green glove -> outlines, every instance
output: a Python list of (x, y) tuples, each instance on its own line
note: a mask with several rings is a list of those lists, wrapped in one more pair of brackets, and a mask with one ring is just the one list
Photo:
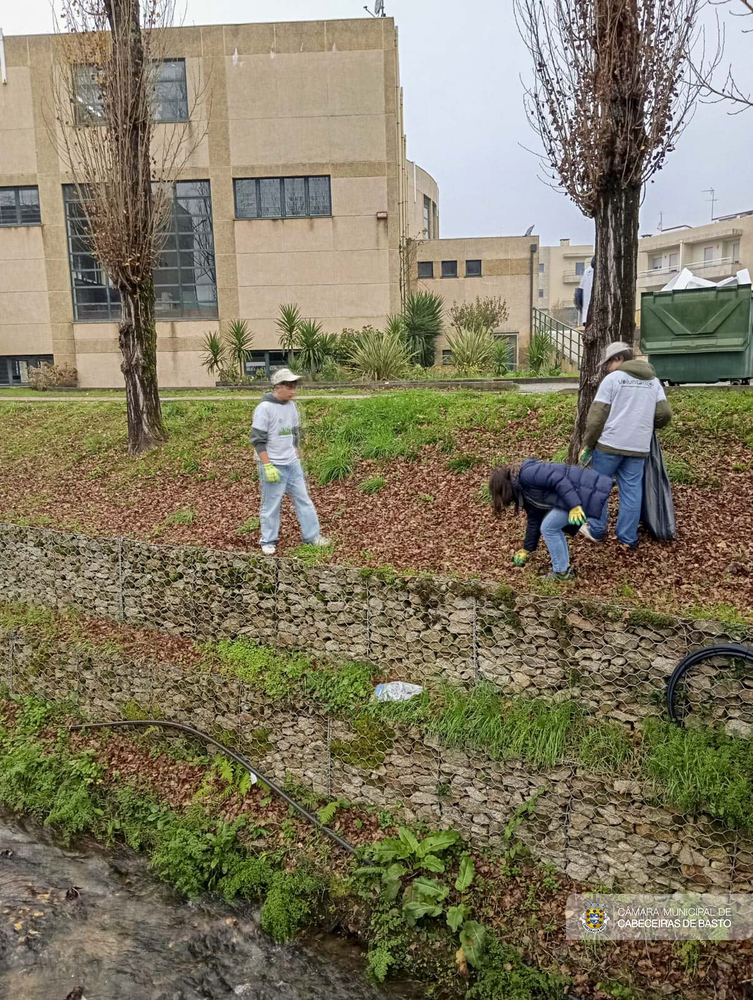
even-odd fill
[(569, 515), (569, 523), (573, 525), (582, 525), (587, 521), (587, 517), (582, 507), (579, 505), (570, 510)]
[(586, 446), (581, 450), (579, 457), (579, 462), (581, 466), (586, 467), (591, 461), (593, 454), (593, 448)]
[(531, 554), (524, 549), (516, 551), (513, 557), (514, 565), (520, 567), (525, 566)]
[(279, 483), (281, 480), (281, 476), (279, 471), (273, 464), (269, 463), (264, 465), (263, 468), (266, 480), (270, 483)]

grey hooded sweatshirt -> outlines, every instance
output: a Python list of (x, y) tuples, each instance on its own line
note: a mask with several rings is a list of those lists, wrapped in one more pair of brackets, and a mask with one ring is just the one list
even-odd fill
[(605, 453), (639, 457), (648, 455), (654, 430), (667, 426), (671, 421), (672, 413), (663, 388), (652, 366), (642, 360), (632, 360), (622, 364), (602, 380), (588, 415), (583, 444)]
[(291, 400), (283, 402), (272, 393), (266, 393), (254, 411), (252, 422), (251, 440), (257, 454), (266, 451), (271, 463), (280, 466), (290, 465), (298, 459), (297, 450), (300, 443), (300, 419), (296, 404)]

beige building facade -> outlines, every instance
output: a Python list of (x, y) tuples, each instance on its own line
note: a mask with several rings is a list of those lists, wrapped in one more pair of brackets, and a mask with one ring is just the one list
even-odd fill
[[(158, 86), (158, 120), (171, 129), (183, 129), (192, 152), (176, 181), (174, 213), (161, 267), (156, 273), (158, 374), (162, 386), (206, 386), (216, 381), (201, 364), (205, 334), (225, 329), (230, 320), (246, 319), (254, 336), (253, 362), (274, 363), (279, 344), (275, 321), (281, 304), (296, 303), (304, 317), (319, 320), (326, 332), (380, 325), (400, 308), (406, 270), (403, 252), (407, 241), (436, 243), (439, 235), (439, 190), (434, 178), (407, 158), (396, 26), (390, 17), (351, 20), (172, 28)], [(57, 40), (50, 35), (6, 37), (7, 82), (0, 87), (0, 385), (24, 382), (25, 365), (48, 359), (75, 365), (80, 387), (123, 386), (117, 337), (120, 302), (106, 274), (87, 250), (75, 191), (48, 128), (54, 106), (52, 82)], [(479, 290), (494, 279), (519, 301), (522, 294), (506, 276), (490, 273), (478, 282)], [(492, 256), (496, 262), (517, 260), (517, 249), (500, 238)], [(455, 248), (463, 261), (486, 249)], [(96, 95), (87, 94), (87, 113), (96, 117)], [(531, 323), (512, 309), (523, 336)], [(462, 294), (462, 277), (452, 294)]]
[(561, 239), (558, 246), (542, 247), (540, 251), (537, 296), (536, 307), (551, 313), (559, 321), (575, 326), (578, 320), (578, 314), (573, 302), (575, 290), (579, 287), (583, 275), (593, 258), (594, 248), (590, 245), (571, 245), (570, 239)]
[[(494, 334), (509, 340), (515, 363), (522, 363), (530, 340), (532, 304), (535, 304), (539, 269), (539, 246), (537, 237), (492, 237), (487, 238), (439, 239), (425, 241), (418, 245), (414, 274), (418, 289), (439, 294), (448, 309), (454, 304), (472, 302), (481, 297), (501, 297), (507, 304), (508, 318)], [(447, 322), (444, 335), (439, 344), (439, 350), (448, 351), (447, 334), (453, 333)]]

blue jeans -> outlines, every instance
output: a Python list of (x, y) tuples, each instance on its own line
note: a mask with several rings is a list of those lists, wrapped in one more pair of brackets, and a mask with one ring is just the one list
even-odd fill
[(278, 540), (280, 521), (280, 510), (283, 497), (288, 494), (292, 499), (301, 530), (303, 543), (312, 543), (320, 536), (320, 529), (318, 517), (308, 493), (301, 462), (297, 460), (291, 464), (276, 466), (281, 476), (280, 483), (271, 483), (267, 481), (261, 464), (257, 462), (261, 489), (261, 546), (275, 545)]
[(569, 550), (567, 540), (563, 530), (569, 522), (569, 512), (556, 508), (550, 511), (543, 520), (541, 526), (541, 532), (550, 555), (553, 570), (557, 573), (565, 573), (569, 566)]
[[(643, 483), (645, 458), (609, 454), (596, 449), (593, 454), (592, 468), (598, 473), (616, 478), (619, 489), (619, 513), (616, 528), (616, 533), (619, 541), (630, 546), (638, 544), (638, 528), (642, 509)], [(603, 539), (606, 532), (609, 512), (607, 502), (599, 519), (590, 519), (589, 523), (592, 535), (597, 539)]]

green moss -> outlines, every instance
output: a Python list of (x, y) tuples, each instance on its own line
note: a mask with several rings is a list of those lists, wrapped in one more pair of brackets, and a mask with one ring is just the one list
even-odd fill
[(158, 705), (154, 704), (144, 704), (132, 699), (121, 705), (119, 710), (122, 718), (130, 720), (136, 720), (159, 719), (163, 718), (163, 714)]
[(662, 614), (643, 608), (636, 608), (629, 613), (627, 620), (627, 624), (631, 626), (639, 626), (643, 625), (656, 628), (665, 628), (676, 624), (676, 620), (670, 616)]
[(512, 588), (508, 584), (501, 583), (494, 591), (492, 596), (495, 601), (511, 610), (515, 610), (516, 606), (516, 596)]
[(349, 740), (333, 740), (330, 745), (332, 755), (346, 764), (366, 770), (373, 771), (384, 763), (387, 752), (392, 749), (395, 739), (395, 733), (393, 729), (376, 719), (365, 716), (354, 720), (353, 725), (356, 738)]

